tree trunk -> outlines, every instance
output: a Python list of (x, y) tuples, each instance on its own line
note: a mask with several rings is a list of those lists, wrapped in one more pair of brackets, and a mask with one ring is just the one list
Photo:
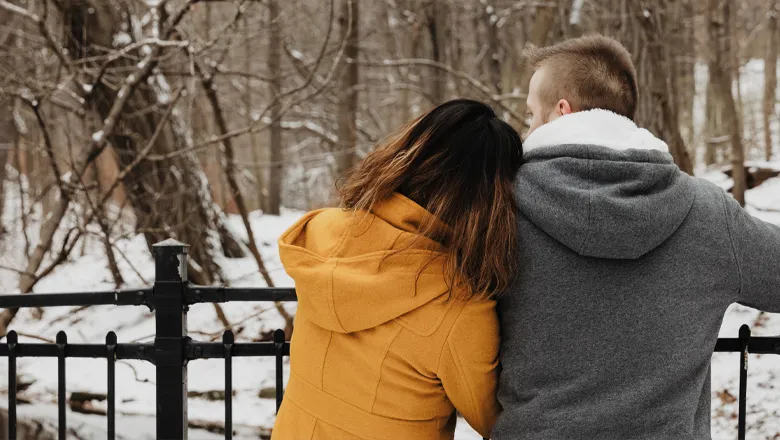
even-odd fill
[(686, 0), (673, 3), (675, 29), (676, 34), (672, 44), (668, 45), (670, 66), (674, 70), (673, 78), (676, 92), (680, 129), (687, 146), (691, 149), (695, 141), (694, 113), (696, 88), (695, 77), (696, 63), (695, 18), (696, 14), (694, 9), (693, 0)]
[[(117, 262), (111, 237), (111, 225), (107, 216), (104, 204), (100, 198), (105, 189), (101, 183), (99, 167), (97, 161), (91, 165), (92, 171), (93, 183), (96, 187), (92, 194), (88, 194), (95, 216), (95, 220), (98, 224), (101, 230), (101, 238), (105, 251), (107, 259), (108, 267), (114, 281), (115, 288), (119, 289), (124, 284), (124, 280), (122, 276)], [(85, 242), (87, 237), (84, 237)]]
[[(705, 165), (709, 166), (720, 163), (719, 153), (721, 150), (722, 141), (718, 140), (724, 136), (724, 106), (723, 101), (717, 92), (713, 79), (710, 73), (706, 92), (705, 131), (705, 156), (704, 154)], [(712, 71), (711, 61), (708, 67), (708, 72)]]
[[(274, 288), (274, 284), (266, 268), (256, 242), (253, 229), (249, 220), (249, 212), (236, 177), (236, 166), (234, 152), (233, 141), (232, 137), (226, 137), (223, 143), (223, 157), (221, 157), (227, 182), (240, 215), (248, 237), (248, 247), (267, 286)], [(229, 133), (227, 122), (213, 83), (213, 74), (209, 75), (207, 80), (201, 73), (203, 86), (215, 116), (220, 136)], [(274, 303), (278, 312), (286, 321), (286, 334), (288, 338), (292, 335), (293, 319), (280, 302)], [(221, 318), (226, 327), (230, 327), (225, 318)], [(217, 311), (222, 312), (218, 307)]]
[(775, 115), (777, 72), (778, 48), (780, 37), (778, 34), (778, 23), (780, 12), (780, 2), (774, 1), (768, 14), (767, 39), (767, 46), (765, 62), (765, 82), (763, 102), (763, 118), (765, 159), (768, 161), (772, 160), (772, 148), (771, 120)]
[(356, 162), (357, 130), (356, 122), (357, 116), (357, 100), (358, 66), (357, 61), (359, 53), (359, 38), (358, 33), (359, 15), (358, 0), (343, 0), (343, 6), (339, 22), (343, 38), (346, 38), (345, 57), (341, 79), (338, 108), (338, 141), (335, 160), (336, 164), (335, 174), (338, 179), (349, 170)]
[[(241, 247), (229, 231), (212, 198), (202, 166), (194, 153), (190, 152), (159, 160), (143, 160), (128, 173), (123, 182), (137, 221), (137, 230), (143, 232), (149, 246), (171, 237), (190, 245), (190, 258), (193, 262), (192, 279), (195, 283), (208, 284), (221, 279), (220, 270), (214, 259), (221, 251), (230, 256), (243, 255)], [(150, 81), (139, 84), (125, 106), (125, 116), (121, 122), (122, 133), (134, 133), (134, 137), (118, 133), (107, 138), (116, 151), (119, 168), (123, 169), (134, 162), (160, 124), (162, 129), (153, 146), (152, 153), (165, 155), (190, 146), (185, 125), (173, 115), (167, 120), (162, 118), (159, 112), (143, 111), (157, 106), (166, 107), (170, 92), (167, 82), (162, 74), (153, 74)], [(71, 52), (85, 58), (98, 55), (103, 47), (112, 47), (113, 30), (119, 28), (121, 19), (119, 10), (111, 5), (93, 1), (87, 2), (73, 2), (70, 6)], [(93, 90), (92, 108), (102, 120), (106, 119), (114, 102), (119, 98), (115, 90), (99, 83)], [(134, 63), (122, 59), (115, 63), (135, 67)], [(90, 7), (95, 11), (91, 14), (85, 13), (85, 9)]]
[[(6, 166), (10, 153), (17, 150), (19, 134), (14, 120), (15, 106), (15, 98), (7, 96), (0, 96), (0, 235), (5, 234), (6, 230), (2, 220), (5, 209), (5, 196)], [(17, 73), (21, 68), (21, 62), (17, 54), (20, 49), (14, 32), (17, 28), (14, 22), (15, 18), (8, 10), (0, 9), (0, 23), (5, 24), (5, 29), (0, 31), (0, 63), (10, 65)]]
[(5, 209), (5, 196), (6, 166), (8, 162), (9, 153), (15, 150), (18, 136), (14, 120), (14, 102), (12, 98), (0, 98), (0, 235), (6, 232), (2, 219)]
[(747, 183), (746, 174), (744, 166), (744, 149), (741, 137), (738, 111), (732, 92), (732, 73), (736, 66), (731, 65), (734, 59), (731, 55), (731, 42), (732, 36), (730, 30), (730, 2), (719, 0), (710, 0), (710, 7), (708, 11), (708, 32), (712, 56), (710, 66), (710, 74), (716, 91), (723, 100), (727, 125), (731, 143), (731, 155), (732, 175), (734, 182), (732, 193), (735, 199), (744, 207), (745, 201), (745, 194)]
[[(256, 202), (257, 209), (266, 210), (266, 180), (265, 167), (261, 164), (262, 160), (261, 148), (257, 134), (253, 132), (249, 134), (249, 146), (252, 160), (254, 164), (253, 168), (255, 180)], [(249, 19), (245, 17), (243, 21), (244, 41), (244, 66), (245, 72), (251, 72), (254, 51), (254, 47), (250, 30), (250, 24)], [(247, 77), (245, 81), (245, 111), (246, 121), (248, 125), (253, 123), (254, 103), (254, 97), (253, 82), (251, 78)], [(275, 0), (271, 4), (276, 5)]]
[[(439, 1), (435, 1), (429, 6), (430, 10), (427, 16), (427, 25), (431, 46), (431, 59), (438, 63), (445, 63), (446, 31), (447, 26), (446, 17), (448, 10), (448, 6), (445, 2)], [(437, 105), (445, 101), (446, 97), (446, 86), (447, 80), (446, 73), (440, 69), (432, 67), (430, 70), (431, 88), (431, 95)]]
[[(563, 0), (556, 0), (554, 5), (541, 4), (536, 7), (536, 13), (526, 41), (526, 46), (531, 45), (539, 47), (543, 47), (547, 45), (548, 36), (558, 16), (557, 12), (559, 7), (561, 7)], [(527, 95), (528, 93), (530, 80), (534, 71), (533, 67), (524, 61), (518, 76), (519, 83), (517, 85), (521, 95)], [(517, 100), (516, 112), (521, 115), (525, 115), (526, 111), (526, 99)]]
[[(281, 203), (282, 171), (282, 146), (281, 105), (278, 101), (270, 109), (271, 124), (269, 132), (270, 164), (265, 213), (279, 216)], [(282, 81), (281, 62), (282, 40), (281, 32), (279, 4), (278, 0), (271, 0), (269, 4), (269, 18), (270, 24), (268, 62), (268, 68), (271, 75), (270, 89), (272, 94), (271, 99), (275, 102), (281, 91)]]
[[(502, 63), (506, 58), (504, 49), (502, 47), (498, 32), (496, 12), (491, 5), (489, 8), (484, 8), (484, 21), (486, 29), (488, 49), (488, 57), (487, 61), (490, 84), (497, 93), (502, 93)], [(475, 25), (475, 31), (479, 30)]]
[(670, 60), (669, 50), (663, 38), (664, 32), (663, 25), (667, 7), (666, 0), (655, 0), (654, 7), (647, 3), (631, 3), (639, 7), (631, 12), (640, 20), (642, 28), (640, 36), (647, 46), (647, 62), (643, 67), (653, 67), (653, 73), (650, 77), (652, 82), (644, 87), (651, 87), (651, 93), (656, 111), (655, 126), (657, 134), (668, 143), (671, 153), (680, 169), (689, 174), (693, 175), (693, 163), (686, 147), (680, 131), (674, 88), (673, 71)]

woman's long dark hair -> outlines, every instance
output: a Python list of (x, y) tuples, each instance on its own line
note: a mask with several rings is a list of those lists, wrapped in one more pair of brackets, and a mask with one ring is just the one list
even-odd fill
[(437, 219), (422, 225), (422, 234), (442, 244), (446, 257), (445, 265), (451, 286), (460, 285), (466, 288), (452, 289), (466, 297), (491, 295), (508, 287), (516, 271), (517, 229), (515, 216), (516, 208), (512, 192), (512, 181), (522, 161), (522, 147), (520, 138), (514, 129), (498, 117), (488, 105), (472, 100), (458, 99), (442, 104), (412, 122), (365, 157), (339, 189), (343, 207), (357, 211), (370, 211), (375, 204), (399, 192), (423, 207)]

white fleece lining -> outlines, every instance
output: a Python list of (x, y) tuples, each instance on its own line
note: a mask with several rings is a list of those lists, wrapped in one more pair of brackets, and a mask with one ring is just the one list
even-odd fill
[(607, 110), (598, 109), (577, 112), (562, 116), (534, 130), (527, 138), (523, 144), (523, 151), (527, 152), (539, 148), (570, 144), (585, 145), (594, 145), (606, 147), (621, 151), (630, 149), (653, 150), (669, 152), (668, 145), (645, 129), (639, 127), (630, 119)]

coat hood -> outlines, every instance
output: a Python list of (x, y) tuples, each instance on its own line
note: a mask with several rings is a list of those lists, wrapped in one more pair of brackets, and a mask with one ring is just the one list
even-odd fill
[[(340, 333), (349, 333), (373, 328), (404, 315), (432, 302), (438, 302), (443, 308), (449, 289), (444, 274), (444, 255), (439, 244), (417, 234), (424, 221), (430, 220), (429, 213), (411, 200), (397, 193), (373, 207), (372, 212), (356, 212), (333, 208), (309, 212), (282, 235), (279, 241), (280, 255), (285, 270), (295, 281), (300, 313), (320, 327)], [(416, 322), (431, 326), (442, 314), (435, 312), (441, 307), (430, 307), (431, 316), (417, 316)]]
[(679, 228), (691, 209), (694, 199), (693, 179), (679, 170), (668, 151), (666, 144), (626, 118), (604, 110), (591, 110), (561, 117), (535, 130), (526, 140), (524, 162), (515, 181), (515, 196), (521, 212), (532, 222), (552, 237), (580, 255), (608, 259), (638, 259), (663, 243)]

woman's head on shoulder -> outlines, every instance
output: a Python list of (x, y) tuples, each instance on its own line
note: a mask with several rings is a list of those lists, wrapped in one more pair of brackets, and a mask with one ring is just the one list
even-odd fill
[(515, 271), (517, 240), (516, 211), (512, 190), (513, 179), (522, 162), (522, 146), (519, 134), (486, 104), (469, 99), (458, 99), (443, 103), (417, 118), (380, 144), (351, 171), (339, 189), (342, 204), (346, 209), (371, 211), (373, 207), (399, 192), (431, 213), (433, 220), (421, 224), (420, 234), (440, 242), (445, 250), (447, 275), (452, 283), (462, 286), (452, 291), (464, 292), (463, 296), (487, 296), (508, 286)]

